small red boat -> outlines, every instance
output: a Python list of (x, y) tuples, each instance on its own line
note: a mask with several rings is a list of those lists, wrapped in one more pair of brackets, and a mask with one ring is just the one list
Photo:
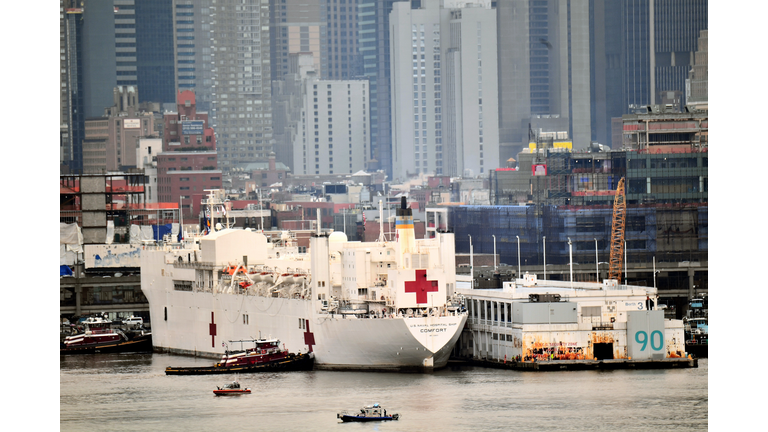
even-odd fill
[(217, 386), (217, 390), (213, 390), (213, 393), (218, 396), (223, 395), (229, 395), (248, 394), (252, 391), (248, 388), (241, 388), (240, 384), (236, 380), (231, 383), (227, 384), (222, 387)]

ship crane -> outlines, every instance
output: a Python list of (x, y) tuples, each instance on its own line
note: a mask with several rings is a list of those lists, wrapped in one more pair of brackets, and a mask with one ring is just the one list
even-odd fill
[(609, 265), (610, 263), (608, 279), (616, 279), (621, 285), (622, 273), (622, 258), (624, 254), (624, 245), (626, 214), (625, 179), (622, 177), (619, 181), (616, 191), (613, 209), (610, 254)]

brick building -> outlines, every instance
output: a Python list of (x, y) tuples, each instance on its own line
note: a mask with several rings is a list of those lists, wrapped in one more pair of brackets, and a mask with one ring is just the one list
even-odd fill
[(165, 112), (164, 119), (163, 151), (157, 156), (158, 198), (160, 202), (180, 202), (184, 218), (198, 217), (200, 209), (200, 197), (204, 197), (206, 189), (220, 189), (222, 185), (222, 173), (217, 167), (216, 141), (213, 129), (208, 124), (208, 113), (196, 111), (195, 95), (193, 91), (187, 90), (178, 92), (177, 112)]

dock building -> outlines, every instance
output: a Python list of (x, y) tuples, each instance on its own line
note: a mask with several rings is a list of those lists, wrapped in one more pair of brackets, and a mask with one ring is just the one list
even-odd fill
[[(502, 290), (483, 290), (462, 288), (457, 281), (457, 292), (463, 295), (468, 312), (467, 324), (454, 350), (455, 357), (490, 362), (524, 362), (559, 361), (564, 369), (572, 368), (567, 364), (585, 361), (648, 361), (661, 363), (672, 360), (669, 365), (655, 367), (678, 367), (674, 360), (686, 357), (682, 320), (664, 319), (664, 313), (657, 308), (656, 288), (616, 284), (616, 280), (607, 280), (601, 283), (543, 281), (531, 274), (526, 274), (514, 281), (505, 282)], [(592, 364), (584, 367), (595, 367), (599, 365)]]

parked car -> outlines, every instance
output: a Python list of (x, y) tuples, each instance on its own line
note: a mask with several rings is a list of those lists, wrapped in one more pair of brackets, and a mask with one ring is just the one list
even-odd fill
[(141, 317), (132, 316), (122, 321), (124, 322), (123, 323), (126, 327), (131, 328), (138, 328), (143, 326), (143, 318)]

